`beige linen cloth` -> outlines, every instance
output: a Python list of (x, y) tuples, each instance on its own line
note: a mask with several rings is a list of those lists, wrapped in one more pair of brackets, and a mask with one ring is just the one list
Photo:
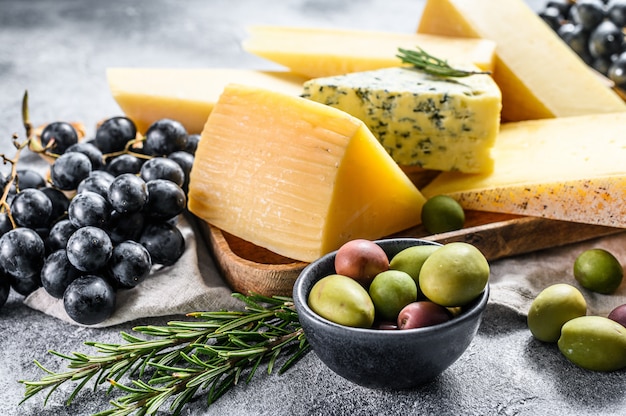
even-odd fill
[[(181, 216), (179, 226), (185, 238), (186, 249), (183, 255), (173, 267), (155, 268), (149, 278), (133, 289), (118, 291), (117, 308), (113, 316), (96, 326), (105, 327), (143, 318), (183, 314), (190, 312), (226, 309), (231, 310), (240, 309), (243, 305), (231, 296), (232, 292), (222, 278), (211, 256), (210, 251), (193, 222)], [(626, 264), (626, 231), (609, 236), (491, 262), (490, 286), (491, 290), (490, 303), (503, 305), (525, 316), (534, 297), (547, 286), (557, 283), (568, 283), (580, 288), (588, 304), (588, 314), (606, 316), (614, 307), (626, 303), (626, 279), (613, 295), (600, 295), (581, 288), (573, 277), (573, 264), (578, 255), (588, 248), (603, 248), (613, 253), (622, 264)], [(41, 287), (26, 298), (25, 302), (28, 306), (65, 321), (78, 325), (64, 311), (62, 301), (49, 296)]]

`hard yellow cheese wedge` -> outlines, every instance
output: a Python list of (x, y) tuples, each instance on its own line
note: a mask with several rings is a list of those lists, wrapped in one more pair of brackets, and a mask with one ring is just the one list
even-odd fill
[(282, 65), (294, 72), (310, 78), (324, 77), (401, 65), (401, 61), (396, 56), (399, 47), (413, 49), (419, 46), (429, 53), (442, 59), (447, 59), (451, 62), (471, 63), (484, 70), (493, 70), (495, 42), (482, 39), (468, 39), (417, 34), (406, 34), (386, 32), (314, 28), (306, 28), (271, 26), (255, 26), (248, 29), (251, 37), (243, 42), (243, 48), (249, 52)]
[(354, 238), (379, 238), (418, 224), (424, 198), (361, 121), (337, 109), (305, 99), (254, 87), (233, 84), (226, 87), (209, 118), (203, 131), (190, 177), (188, 206), (190, 211), (207, 222), (238, 237), (289, 258), (304, 261), (312, 261)]
[(415, 69), (403, 67), (390, 67), (381, 69), (313, 79), (303, 83), (303, 97), (340, 109), (364, 121), (367, 126), (397, 163), (404, 166), (416, 166), (427, 169), (476, 173), (491, 171), (493, 164), (490, 150), (496, 138), (500, 123), (501, 93), (491, 76), (481, 74), (456, 79), (436, 77)]
[(614, 113), (508, 123), (502, 125), (493, 153), (496, 163), (492, 174), (465, 175), (458, 173), (443, 173), (421, 191), (428, 197), (441, 194), (449, 194), (459, 201), (464, 208), (474, 210), (509, 213), (620, 227), (626, 227), (626, 134), (626, 113)]
[(625, 103), (597, 77), (587, 66), (528, 6), (524, 0), (427, 0), (417, 32), (430, 34), (490, 39), (497, 40), (494, 78), (500, 87), (503, 97), (502, 119), (506, 121), (513, 121), (626, 111)]
[(110, 89), (114, 98), (126, 115), (136, 123), (139, 132), (144, 133), (153, 122), (163, 118), (169, 118), (181, 122), (190, 134), (200, 133), (216, 101), (226, 85), (234, 82), (259, 86), (296, 96), (300, 94), (304, 78), (287, 72), (268, 72), (238, 69), (220, 69), (128, 68), (107, 68), (107, 77)]

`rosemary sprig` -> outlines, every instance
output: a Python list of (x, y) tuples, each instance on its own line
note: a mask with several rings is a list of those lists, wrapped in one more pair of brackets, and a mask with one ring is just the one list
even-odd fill
[(413, 65), (414, 67), (432, 75), (444, 77), (464, 77), (479, 74), (490, 74), (490, 71), (474, 71), (458, 69), (453, 67), (445, 60), (440, 59), (431, 55), (422, 49), (418, 47), (417, 50), (410, 50), (402, 48), (398, 48), (398, 53), (396, 56), (404, 63)]
[[(278, 372), (283, 373), (308, 351), (309, 346), (290, 298), (277, 296), (269, 297), (256, 294), (244, 295), (236, 293), (232, 295), (246, 304), (243, 311), (194, 312), (187, 315), (198, 319), (193, 321), (173, 321), (164, 326), (137, 326), (133, 331), (143, 334), (144, 338), (121, 332), (124, 344), (111, 344), (88, 342), (84, 343), (97, 349), (97, 356), (74, 352), (69, 356), (55, 351), (49, 353), (68, 361), (68, 371), (55, 372), (45, 368), (38, 360), (34, 363), (47, 374), (37, 381), (19, 380), (26, 388), (22, 403), (46, 389), (50, 389), (44, 401), (44, 407), (54, 390), (66, 382), (79, 382), (66, 401), (68, 407), (80, 391), (93, 379), (94, 389), (106, 382), (110, 384), (107, 394), (115, 387), (125, 395), (111, 401), (112, 408), (96, 414), (100, 416), (152, 415), (169, 403), (169, 412), (177, 416), (188, 402), (201, 394), (205, 394), (208, 406), (244, 378), (249, 383), (261, 364), (266, 363), (268, 373), (272, 373), (280, 358), (284, 358)], [(122, 383), (123, 376), (129, 381)]]

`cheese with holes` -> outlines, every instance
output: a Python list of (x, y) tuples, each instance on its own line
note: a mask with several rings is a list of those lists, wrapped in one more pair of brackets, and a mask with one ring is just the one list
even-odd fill
[(182, 123), (190, 134), (199, 134), (224, 87), (229, 83), (242, 83), (266, 88), (289, 94), (299, 95), (305, 78), (286, 72), (268, 72), (240, 69), (191, 69), (157, 68), (107, 68), (107, 78), (112, 95), (127, 117), (131, 118), (137, 125), (139, 132), (144, 133), (153, 122), (163, 118), (174, 119)]
[(433, 55), (451, 62), (471, 63), (484, 70), (493, 70), (495, 42), (482, 39), (469, 39), (417, 34), (406, 34), (386, 32), (316, 28), (304, 28), (273, 26), (254, 26), (249, 28), (250, 37), (243, 42), (243, 48), (249, 52), (284, 66), (294, 72), (310, 78), (324, 77), (402, 65), (400, 59), (396, 57), (399, 48), (414, 49), (418, 46)]
[(490, 153), (498, 132), (500, 121), (501, 99), (500, 90), (489, 75), (476, 75), (460, 78), (445, 78), (433, 76), (417, 70), (403, 67), (392, 67), (382, 69), (314, 79), (305, 82), (303, 97), (340, 109), (362, 120), (396, 162), (401, 165), (436, 170), (469, 172), (473, 173), (491, 171), (493, 167), (493, 160)]
[(340, 110), (305, 99), (254, 87), (233, 84), (226, 87), (208, 119), (200, 140), (190, 178), (188, 208), (193, 214), (222, 230), (283, 256), (302, 261), (312, 261), (354, 238), (377, 239), (419, 224), (423, 196), (361, 121)]
[(418, 33), (491, 39), (497, 41), (495, 66), (493, 75), (502, 92), (503, 98), (502, 118), (506, 121), (514, 121), (626, 111), (626, 104), (595, 75), (583, 61), (563, 42), (523, 0), (427, 0), (418, 28)]
[(496, 163), (492, 174), (465, 175), (458, 173), (443, 173), (421, 190), (426, 197), (445, 193), (458, 200), (465, 209), (509, 213), (586, 223), (620, 227), (626, 227), (626, 113), (613, 113), (528, 121), (503, 124), (493, 152)]

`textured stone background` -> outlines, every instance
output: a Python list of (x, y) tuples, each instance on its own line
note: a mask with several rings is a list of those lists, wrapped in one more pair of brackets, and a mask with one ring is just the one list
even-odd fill
[[(287, 1), (253, 0), (212, 0), (208, 1), (142, 0), (138, 1), (0, 0), (0, 148), (10, 154), (10, 136), (15, 132), (22, 134), (20, 107), (23, 91), (29, 89), (31, 118), (35, 124), (58, 120), (81, 120), (91, 131), (98, 120), (121, 113), (109, 93), (104, 74), (106, 66), (275, 68), (269, 63), (243, 52), (239, 46), (248, 24), (269, 24), (326, 26), (406, 32), (414, 31), (424, 2), (420, 0), (291, 0)], [(623, 373), (594, 374), (579, 369), (566, 362), (554, 346), (535, 342), (526, 328), (525, 318), (503, 307), (489, 305), (478, 334), (466, 354), (434, 382), (411, 391), (399, 392), (371, 390), (352, 385), (330, 371), (311, 352), (287, 374), (269, 376), (262, 371), (250, 385), (241, 384), (209, 408), (201, 398), (187, 407), (183, 415), (397, 415), (420, 414), (445, 415), (581, 415), (626, 414)], [(62, 386), (42, 411), (43, 394), (18, 407), (24, 389), (16, 380), (40, 378), (41, 373), (32, 362), (36, 358), (52, 369), (58, 369), (60, 361), (47, 354), (46, 350), (92, 352), (83, 341), (120, 342), (119, 333), (139, 324), (164, 324), (168, 318), (147, 319), (103, 330), (80, 328), (57, 320), (23, 306), (21, 297), (14, 294), (0, 311), (0, 415), (87, 415), (104, 409), (108, 400), (101, 392), (94, 393), (87, 389), (67, 408), (63, 402), (72, 386)], [(23, 164), (44, 168), (37, 156), (25, 153)], [(506, 262), (495, 262), (494, 274), (506, 271)], [(541, 3), (535, 0), (530, 4), (536, 9)]]

